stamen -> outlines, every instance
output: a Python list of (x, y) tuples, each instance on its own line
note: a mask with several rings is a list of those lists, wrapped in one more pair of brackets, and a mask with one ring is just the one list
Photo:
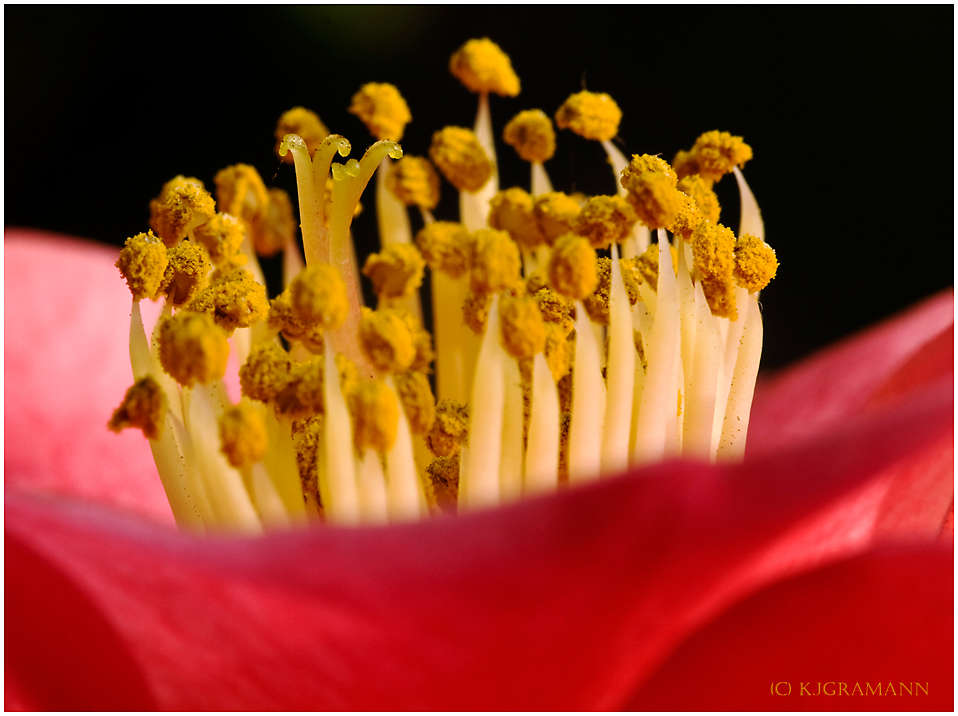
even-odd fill
[(206, 191), (202, 182), (195, 178), (188, 178), (180, 175), (166, 183), (157, 197), (150, 202), (150, 226), (169, 248), (184, 238), (194, 229), (210, 220), (215, 213), (215, 204), (211, 195)]
[(196, 383), (207, 384), (224, 376), (229, 349), (226, 333), (217, 325), (209, 314), (184, 311), (163, 320), (159, 325), (159, 356), (163, 369), (181, 385), (189, 387)]
[(163, 242), (151, 232), (136, 235), (127, 239), (116, 263), (131, 292), (134, 302), (147, 298), (155, 300), (160, 294), (168, 261), (167, 251)]
[(583, 91), (572, 95), (566, 100), (556, 113), (555, 118), (557, 126), (561, 129), (567, 128), (587, 139), (600, 140), (610, 140), (617, 135), (622, 112), (609, 94)]
[(445, 178), (460, 191), (475, 192), (481, 189), (491, 177), (493, 166), (473, 131), (465, 128), (450, 126), (435, 133), (429, 151), (430, 157)]
[(265, 422), (261, 413), (248, 403), (229, 407), (220, 417), (219, 422), (220, 437), (223, 453), (233, 467), (247, 467), (261, 460), (266, 453), (267, 437)]
[(450, 72), (469, 90), (476, 93), (485, 93), (492, 92), (502, 96), (517, 96), (520, 91), (520, 83), (508, 57), (496, 44), (487, 38), (468, 41), (452, 55), (449, 66)]
[(435, 208), (438, 203), (440, 190), (439, 183), (439, 178), (431, 163), (423, 157), (404, 155), (402, 159), (395, 163), (386, 175), (385, 184), (388, 191), (406, 206), (416, 205), (430, 210)]
[(139, 428), (148, 439), (155, 440), (159, 437), (162, 421), (167, 409), (167, 399), (159, 385), (151, 376), (146, 376), (135, 382), (127, 391), (122, 403), (114, 412), (108, 424), (110, 430), (117, 432), (129, 427)]

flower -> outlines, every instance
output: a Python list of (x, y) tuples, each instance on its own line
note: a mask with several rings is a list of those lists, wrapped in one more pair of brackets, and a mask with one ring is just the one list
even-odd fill
[(757, 390), (748, 461), (733, 465), (662, 463), (560, 494), (467, 515), (383, 528), (294, 531), (257, 538), (199, 538), (169, 530), (172, 520), (143, 439), (103, 432), (102, 421), (130, 379), (125, 340), (115, 335), (118, 306), (110, 252), (93, 244), (10, 229), (5, 235), (6, 325), (6, 708), (429, 709), (468, 708), (864, 708), (888, 707), (889, 700), (799, 701), (770, 693), (771, 683), (858, 683), (929, 684), (928, 700), (896, 700), (891, 707), (941, 709), (951, 702), (952, 550), (931, 544), (953, 497), (952, 295), (942, 295), (781, 375)]

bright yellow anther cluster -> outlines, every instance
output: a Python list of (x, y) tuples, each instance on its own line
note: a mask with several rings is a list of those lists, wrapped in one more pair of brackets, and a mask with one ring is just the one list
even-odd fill
[(778, 261), (774, 250), (762, 240), (750, 234), (744, 234), (736, 241), (734, 250), (735, 266), (733, 274), (736, 284), (752, 292), (762, 290), (775, 277), (778, 266)]
[(167, 250), (168, 262), (161, 290), (168, 295), (172, 306), (178, 308), (193, 300), (207, 285), (211, 265), (205, 249), (197, 243), (184, 241)]
[(416, 205), (430, 210), (435, 208), (439, 200), (439, 178), (431, 163), (426, 158), (404, 154), (403, 158), (394, 163), (386, 178), (386, 186), (388, 191), (407, 206)]
[(733, 232), (724, 226), (703, 222), (696, 228), (691, 240), (694, 269), (700, 281), (712, 314), (733, 320), (737, 319), (733, 279), (735, 264), (734, 250), (736, 241)]
[(604, 257), (598, 257), (597, 266), (598, 282), (593, 292), (582, 301), (587, 313), (593, 322), (602, 325), (609, 325), (610, 319), (611, 266), (611, 259)]
[(485, 185), (492, 173), (492, 165), (473, 131), (465, 128), (449, 126), (434, 133), (429, 153), (432, 160), (449, 182), (461, 191), (475, 192)]
[(636, 213), (630, 204), (621, 196), (595, 196), (582, 207), (575, 224), (575, 233), (586, 238), (593, 247), (599, 249), (606, 248), (613, 242), (619, 243), (627, 238), (638, 220)]
[(697, 206), (695, 201), (691, 197), (684, 193), (680, 192), (680, 200), (679, 209), (672, 224), (666, 228), (676, 236), (686, 241), (691, 240), (691, 237), (698, 224), (705, 220), (704, 216)]
[(508, 145), (512, 146), (522, 159), (528, 162), (543, 162), (549, 159), (554, 155), (556, 146), (556, 135), (550, 118), (539, 109), (522, 111), (510, 120), (504, 128), (503, 139)]
[(285, 350), (273, 341), (263, 341), (252, 346), (248, 358), (239, 371), (241, 389), (244, 396), (267, 403), (272, 402), (287, 383), (291, 367), (289, 357)]
[(311, 157), (325, 138), (329, 136), (329, 132), (316, 113), (303, 107), (295, 107), (281, 114), (274, 132), (276, 142), (274, 150), (277, 156), (290, 165), (293, 161), (292, 153), (280, 155), (280, 146), (286, 134), (294, 134), (300, 136), (305, 142), (308, 151)]
[(580, 204), (572, 197), (560, 192), (550, 192), (535, 198), (534, 209), (539, 226), (546, 238), (547, 242), (551, 247), (559, 236), (574, 231), (579, 213), (581, 209)]
[(580, 301), (594, 291), (598, 281), (596, 254), (587, 240), (574, 234), (567, 234), (560, 237), (553, 247), (548, 266), (549, 286), (562, 295), (574, 301)]
[(167, 399), (158, 383), (149, 375), (137, 381), (127, 390), (122, 403), (114, 412), (108, 424), (108, 428), (114, 432), (119, 432), (123, 429), (130, 427), (139, 428), (147, 438), (154, 440), (159, 437), (160, 429), (167, 406)]
[(328, 265), (316, 265), (305, 268), (290, 284), (290, 297), (293, 310), (306, 323), (318, 325), (327, 331), (339, 328), (345, 320), (349, 310), (346, 286), (338, 270)]
[(416, 355), (416, 350), (411, 330), (407, 321), (398, 311), (393, 310), (365, 311), (359, 326), (359, 342), (362, 352), (378, 371), (388, 373), (400, 373), (408, 370)]
[(534, 201), (531, 195), (521, 188), (510, 188), (496, 194), (491, 200), (488, 224), (491, 228), (507, 231), (516, 243), (522, 248), (526, 250), (532, 249), (545, 243), (546, 239), (538, 224), (534, 209)]
[(216, 212), (214, 200), (199, 179), (180, 175), (166, 183), (157, 197), (150, 202), (150, 226), (156, 235), (160, 237), (167, 246), (172, 246), (185, 237), (198, 226), (207, 222)]
[(531, 358), (545, 348), (546, 330), (536, 299), (528, 296), (503, 296), (499, 308), (501, 327), (501, 342), (503, 347), (513, 358), (520, 359)]
[(155, 300), (159, 296), (168, 262), (167, 250), (163, 242), (151, 232), (136, 235), (127, 239), (116, 263), (131, 292), (133, 300), (138, 301), (147, 298)]
[(567, 128), (586, 139), (601, 140), (609, 140), (617, 135), (622, 113), (615, 101), (608, 94), (583, 91), (572, 95), (566, 100), (556, 113), (555, 118), (557, 126), (561, 129)]
[(259, 223), (265, 213), (269, 198), (265, 184), (255, 168), (247, 164), (236, 164), (220, 170), (214, 177), (217, 201), (220, 211), (237, 217), (251, 224)]
[(491, 294), (520, 284), (521, 262), (520, 253), (517, 245), (507, 232), (490, 229), (482, 229), (473, 234), (472, 251), (470, 266), (470, 289), (477, 293)]
[(678, 178), (678, 176), (674, 169), (664, 160), (660, 156), (646, 154), (640, 155), (634, 154), (626, 171), (630, 174), (635, 175), (648, 172), (658, 172), (667, 176), (670, 180), (672, 185), (675, 186)]
[(556, 323), (546, 323), (546, 337), (544, 349), (544, 355), (554, 381), (557, 382), (569, 373), (571, 369), (573, 356), (573, 344), (568, 340), (569, 332)]
[(692, 157), (698, 168), (698, 174), (708, 180), (717, 181), (736, 166), (741, 167), (754, 156), (751, 147), (744, 142), (742, 136), (734, 136), (727, 132), (715, 130), (702, 134), (696, 141), (691, 151)]
[(574, 323), (571, 317), (574, 310), (574, 304), (557, 292), (547, 286), (539, 289), (533, 296), (538, 304), (540, 312), (544, 321), (557, 325), (562, 329), (564, 336), (569, 334), (574, 328)]
[(469, 423), (469, 407), (448, 399), (440, 401), (436, 408), (435, 419), (432, 428), (426, 436), (426, 444), (430, 451), (439, 457), (447, 457), (456, 455), (460, 452), (462, 443), (466, 440)]
[(292, 308), (288, 287), (278, 296), (270, 301), (268, 324), (273, 331), (280, 331), (287, 341), (297, 341), (302, 343), (309, 352), (316, 354), (320, 354), (324, 351), (323, 332), (320, 327), (306, 323), (297, 316)]
[(294, 218), (292, 206), (289, 196), (284, 190), (277, 188), (269, 188), (268, 193), (269, 200), (263, 219), (254, 228), (252, 236), (255, 251), (262, 256), (273, 256), (279, 251), (289, 246), (294, 239), (298, 223)]
[(189, 387), (196, 383), (206, 384), (223, 377), (229, 351), (226, 333), (217, 325), (209, 314), (186, 311), (181, 311), (174, 316), (164, 319), (159, 328), (159, 356), (162, 368), (180, 384)]
[(425, 226), (416, 236), (416, 243), (429, 267), (434, 271), (440, 270), (455, 278), (461, 276), (467, 271), (469, 256), (471, 249), (471, 236), (462, 224), (452, 222), (436, 221)]
[(394, 376), (396, 388), (405, 413), (409, 422), (411, 432), (415, 434), (425, 434), (430, 431), (434, 422), (436, 413), (435, 399), (428, 378), (424, 373), (417, 371), (410, 371)]
[(412, 119), (408, 105), (396, 87), (387, 83), (366, 83), (353, 97), (349, 112), (357, 116), (366, 126), (370, 133), (378, 140), (390, 140), (398, 142), (402, 139), (405, 127)]
[(240, 268), (218, 276), (189, 303), (188, 310), (208, 312), (219, 326), (229, 333), (239, 328), (247, 328), (268, 317), (269, 305), (265, 287), (257, 282), (249, 272)]
[(218, 212), (211, 220), (194, 230), (194, 240), (204, 247), (214, 265), (221, 266), (237, 257), (240, 251), (245, 234), (243, 224), (236, 216)]
[(640, 221), (651, 229), (670, 227), (675, 221), (684, 204), (682, 193), (675, 188), (675, 176), (659, 171), (635, 171), (634, 162), (622, 172), (620, 182), (627, 192), (627, 199), (632, 205)]
[(493, 298), (493, 294), (480, 292), (468, 291), (462, 309), (463, 321), (468, 328), (478, 335), (484, 334)]
[(469, 90), (476, 93), (484, 93), (493, 92), (501, 96), (517, 96), (520, 91), (520, 81), (513, 69), (509, 57), (493, 42), (487, 38), (469, 40), (451, 56), (449, 68), (451, 73)]
[(396, 396), (390, 388), (381, 381), (362, 381), (348, 394), (347, 399), (353, 421), (354, 439), (358, 450), (370, 449), (379, 452), (386, 452), (392, 447), (396, 440), (399, 406)]
[(381, 299), (391, 299), (409, 296), (416, 292), (421, 284), (424, 276), (425, 262), (419, 250), (411, 244), (393, 244), (384, 248), (381, 252), (372, 254), (368, 257), (362, 273), (371, 279), (376, 295)]
[(226, 409), (219, 419), (219, 432), (222, 451), (231, 465), (235, 467), (245, 467), (261, 460), (267, 450), (267, 437), (265, 421), (261, 412), (252, 405), (244, 402)]
[(678, 189), (693, 199), (697, 207), (705, 219), (714, 224), (719, 222), (721, 208), (717, 196), (712, 188), (712, 183), (698, 175), (691, 175), (682, 178), (677, 184)]

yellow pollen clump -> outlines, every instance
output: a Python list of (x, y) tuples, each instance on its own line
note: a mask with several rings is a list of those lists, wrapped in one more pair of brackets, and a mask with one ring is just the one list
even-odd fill
[(405, 127), (412, 119), (409, 108), (405, 100), (394, 85), (386, 83), (366, 83), (353, 97), (349, 112), (357, 116), (366, 126), (370, 133), (378, 140), (388, 140), (399, 142), (402, 138)]
[(347, 398), (353, 420), (354, 437), (356, 446), (359, 450), (371, 449), (380, 452), (387, 452), (396, 441), (399, 408), (396, 396), (382, 381), (362, 381), (349, 393)]
[(293, 164), (293, 155), (289, 151), (285, 156), (280, 154), (280, 146), (286, 134), (294, 134), (300, 136), (305, 142), (308, 151), (311, 157), (325, 138), (329, 136), (329, 132), (316, 113), (303, 107), (295, 107), (281, 114), (274, 132), (276, 142), (274, 152), (286, 163)]
[(572, 197), (562, 192), (550, 192), (537, 197), (534, 202), (534, 210), (539, 226), (546, 238), (547, 242), (551, 247), (559, 236), (574, 231), (581, 208), (580, 204)]
[(366, 310), (361, 320), (359, 328), (359, 345), (364, 354), (378, 371), (389, 373), (400, 373), (408, 369), (416, 356), (416, 349), (408, 323), (398, 311), (390, 310), (370, 311)]
[(431, 210), (438, 204), (440, 191), (438, 175), (432, 165), (426, 158), (409, 155), (404, 155), (401, 159), (394, 163), (386, 178), (386, 187), (389, 192), (407, 206), (415, 205)]
[(229, 333), (239, 328), (247, 328), (258, 322), (267, 319), (269, 312), (269, 303), (267, 299), (265, 287), (257, 282), (249, 272), (240, 268), (218, 276), (189, 303), (188, 310), (209, 312), (218, 325)]
[(691, 240), (694, 269), (701, 283), (709, 306), (713, 315), (735, 320), (737, 316), (733, 282), (735, 237), (733, 232), (726, 227), (703, 222), (696, 228)]
[(600, 140), (609, 140), (617, 135), (622, 112), (614, 100), (608, 94), (583, 91), (572, 95), (566, 100), (556, 113), (555, 118), (557, 126), (561, 129), (568, 128), (577, 134), (587, 139)]
[(485, 331), (489, 313), (492, 304), (493, 294), (481, 293), (470, 291), (467, 294), (462, 307), (463, 321), (468, 328), (478, 335), (482, 335)]
[(574, 234), (567, 234), (556, 240), (548, 265), (549, 285), (558, 293), (574, 301), (580, 301), (589, 295), (596, 288), (598, 281), (597, 262), (595, 253), (587, 240)]
[(411, 244), (393, 244), (384, 248), (381, 252), (372, 254), (367, 259), (362, 272), (371, 279), (376, 294), (380, 299), (398, 298), (413, 295), (418, 289), (422, 282), (424, 274), (425, 262), (419, 250)]
[(328, 265), (316, 265), (305, 268), (290, 284), (290, 297), (293, 310), (300, 319), (309, 324), (317, 324), (325, 330), (335, 330), (343, 324), (349, 311), (349, 306), (345, 284), (338, 270)]
[(681, 192), (680, 197), (680, 207), (672, 224), (666, 228), (678, 237), (686, 241), (690, 240), (695, 229), (705, 218), (697, 206), (695, 200), (691, 197)]
[(435, 420), (436, 410), (435, 399), (427, 376), (419, 371), (410, 371), (395, 376), (394, 380), (398, 394), (409, 423), (411, 432), (415, 434), (425, 434), (430, 431)]
[(510, 120), (504, 128), (503, 139), (508, 145), (512, 146), (522, 159), (528, 162), (543, 162), (549, 159), (554, 155), (556, 147), (556, 135), (550, 118), (539, 109), (522, 111)]
[(172, 246), (185, 237), (194, 229), (211, 219), (216, 212), (214, 200), (199, 179), (179, 175), (166, 183), (157, 197), (150, 202), (150, 226), (167, 246)]
[(702, 134), (696, 141), (691, 152), (699, 168), (698, 172), (703, 178), (713, 181), (717, 181), (736, 166), (741, 167), (754, 156), (751, 147), (744, 143), (742, 136), (733, 136), (729, 133), (715, 130)]
[(168, 262), (161, 290), (168, 295), (172, 306), (178, 308), (193, 300), (207, 285), (209, 272), (211, 268), (207, 253), (200, 244), (189, 241), (184, 241), (167, 250)]
[(591, 246), (597, 249), (607, 248), (613, 242), (620, 243), (627, 238), (638, 220), (636, 213), (630, 204), (621, 196), (596, 196), (589, 200), (582, 208), (576, 220), (574, 232), (588, 239)]
[(266, 403), (272, 402), (289, 381), (291, 365), (287, 352), (275, 342), (270, 340), (253, 345), (245, 363), (240, 367), (239, 374), (241, 390), (244, 396)]
[(119, 432), (123, 429), (130, 427), (139, 428), (148, 439), (154, 440), (158, 438), (160, 429), (167, 406), (167, 398), (158, 383), (150, 376), (146, 376), (135, 382), (127, 391), (122, 403), (113, 413), (107, 427), (114, 432)]
[(544, 348), (545, 357), (554, 381), (558, 383), (564, 376), (568, 375), (571, 368), (573, 355), (573, 344), (568, 340), (569, 332), (559, 325), (554, 323), (546, 323), (546, 338)]
[(238, 217), (247, 222), (252, 223), (258, 222), (265, 213), (269, 198), (265, 184), (255, 168), (247, 164), (236, 164), (220, 170), (214, 177), (217, 203), (221, 212)]
[(556, 324), (564, 331), (563, 335), (568, 335), (574, 328), (574, 322), (572, 318), (575, 309), (573, 303), (547, 286), (538, 290), (533, 296), (538, 303), (540, 312), (544, 321)]
[(683, 194), (675, 188), (675, 181), (662, 172), (645, 172), (632, 175), (627, 168), (623, 173), (621, 180), (622, 186), (628, 191), (627, 198), (634, 208), (639, 220), (651, 229), (670, 227), (674, 223), (683, 205)]
[(313, 359), (308, 361), (294, 364), (290, 371), (288, 379), (276, 395), (273, 402), (278, 413), (292, 420), (297, 420), (324, 413), (325, 406), (324, 381), (324, 362), (320, 359)]
[(229, 349), (226, 333), (218, 326), (209, 314), (181, 311), (175, 315), (162, 320), (159, 331), (159, 356), (162, 368), (180, 384), (189, 387), (198, 382), (205, 385), (224, 376)]
[(436, 408), (435, 419), (432, 428), (426, 436), (426, 445), (430, 451), (438, 457), (449, 457), (460, 453), (462, 443), (466, 440), (469, 423), (469, 410), (466, 406), (449, 399), (440, 401)]
[(281, 332), (288, 341), (300, 341), (309, 352), (320, 355), (324, 351), (323, 330), (317, 326), (305, 323), (293, 312), (289, 290), (288, 288), (270, 302), (268, 325), (272, 330)]
[(436, 221), (425, 226), (416, 236), (416, 243), (429, 267), (434, 271), (440, 270), (455, 278), (462, 276), (468, 269), (469, 255), (471, 251), (471, 236), (462, 224), (452, 222)]
[(721, 208), (717, 196), (712, 188), (712, 183), (698, 175), (692, 175), (682, 178), (677, 185), (678, 189), (693, 199), (698, 209), (707, 220), (714, 224), (719, 222)]
[(222, 451), (231, 465), (235, 467), (245, 467), (261, 460), (266, 453), (267, 445), (267, 436), (265, 422), (261, 412), (249, 403), (240, 403), (239, 405), (228, 407), (219, 420), (219, 432)]
[(544, 235), (539, 227), (534, 210), (534, 202), (532, 196), (522, 188), (510, 188), (496, 194), (491, 200), (488, 224), (491, 228), (507, 231), (513, 239), (521, 248), (528, 250), (544, 244), (546, 240)]
[(738, 285), (753, 293), (763, 289), (775, 277), (778, 266), (778, 261), (774, 250), (762, 240), (750, 234), (744, 234), (736, 241), (734, 250), (735, 266), (733, 273), (735, 281)]
[(213, 264), (219, 266), (232, 260), (240, 251), (245, 234), (242, 222), (235, 216), (223, 213), (217, 213), (214, 217), (194, 231), (194, 240), (205, 248)]
[(609, 325), (610, 317), (609, 306), (611, 286), (611, 259), (600, 256), (597, 260), (598, 283), (594, 291), (583, 300), (583, 304), (591, 320), (600, 325)]
[(653, 155), (643, 154), (645, 155), (633, 155), (628, 167), (623, 172), (623, 178), (626, 174), (631, 175), (636, 175), (651, 172), (657, 172), (663, 174), (668, 177), (673, 187), (676, 186), (678, 177), (673, 167), (660, 157)]
[(160, 294), (168, 261), (167, 250), (164, 243), (150, 231), (146, 233), (141, 233), (127, 239), (116, 263), (131, 292), (133, 300), (138, 301), (147, 298), (155, 300)]
[(507, 232), (490, 229), (483, 229), (473, 233), (472, 251), (470, 263), (470, 287), (473, 292), (491, 294), (520, 284), (521, 260), (518, 247)]
[[(696, 157), (689, 151), (679, 150), (673, 159), (672, 165), (679, 179), (694, 175), (698, 175), (699, 167)], [(710, 183), (710, 179), (705, 181)]]
[(530, 358), (544, 349), (546, 334), (544, 323), (536, 299), (526, 296), (502, 296), (499, 310), (501, 325), (501, 342), (503, 347), (513, 358), (520, 359)]
[(294, 240), (298, 224), (293, 214), (292, 204), (286, 191), (278, 188), (269, 188), (268, 193), (268, 202), (264, 213), (260, 221), (253, 225), (252, 240), (255, 251), (262, 256), (272, 256), (291, 244)]
[(493, 42), (487, 38), (469, 40), (450, 57), (449, 70), (466, 88), (475, 93), (484, 93), (493, 92), (501, 96), (515, 97), (520, 91), (520, 81), (513, 69), (509, 57)]
[(458, 453), (448, 457), (438, 457), (428, 465), (427, 470), (428, 482), (425, 486), (430, 495), (430, 504), (434, 505), (441, 513), (455, 514), (457, 509), (460, 468), (460, 457)]
[(432, 160), (449, 182), (461, 191), (476, 192), (485, 185), (492, 175), (492, 165), (473, 131), (465, 128), (449, 126), (434, 133), (429, 153)]

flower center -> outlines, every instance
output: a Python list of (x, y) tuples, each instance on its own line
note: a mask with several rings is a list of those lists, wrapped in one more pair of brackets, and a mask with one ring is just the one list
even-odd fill
[[(353, 98), (351, 108), (377, 140), (359, 160), (349, 159), (350, 141), (329, 133), (314, 113), (299, 106), (282, 115), (276, 130), (277, 154), (295, 165), (303, 252), (298, 249), (291, 200), (281, 189), (267, 189), (255, 168), (239, 163), (216, 174), (216, 201), (199, 179), (177, 176), (151, 201), (151, 231), (128, 239), (117, 263), (133, 294), (130, 347), (135, 382), (108, 425), (113, 430), (137, 426), (148, 438), (178, 526), (193, 529), (231, 528), (251, 531), (324, 521), (335, 524), (383, 523), (490, 506), (596, 479), (639, 465), (679, 455), (708, 461), (742, 458), (762, 342), (762, 321), (756, 296), (778, 269), (754, 199), (739, 168), (753, 156), (750, 146), (726, 132), (706, 132), (670, 165), (657, 156), (635, 155), (628, 161), (612, 142), (623, 114), (609, 94), (575, 93), (555, 112), (556, 125), (602, 143), (620, 186), (619, 195), (587, 197), (554, 191), (544, 165), (555, 152), (556, 134), (549, 116), (537, 109), (521, 112), (505, 125), (503, 138), (530, 166), (530, 191), (515, 186), (500, 192), (488, 93), (516, 96), (521, 88), (507, 56), (490, 40), (473, 40), (454, 53), (449, 69), (480, 101), (475, 127), (442, 127), (433, 137), (428, 157), (405, 156), (397, 143), (412, 115), (395, 86), (367, 83)], [(375, 310), (364, 307), (350, 227), (365, 188), (378, 168), (375, 204), (382, 248), (363, 264), (378, 299)], [(734, 172), (742, 203), (739, 237), (722, 225), (713, 183)], [(269, 301), (257, 257), (284, 251), (284, 291)], [(436, 221), (440, 174), (460, 193), (460, 221)], [(164, 300), (163, 314), (148, 341), (138, 309), (142, 299)], [(240, 403), (232, 405), (223, 381), (230, 351), (239, 358)], [(424, 325), (419, 292), (428, 265), (432, 304), (431, 334)], [(423, 227), (414, 237), (409, 210), (416, 205)]]

